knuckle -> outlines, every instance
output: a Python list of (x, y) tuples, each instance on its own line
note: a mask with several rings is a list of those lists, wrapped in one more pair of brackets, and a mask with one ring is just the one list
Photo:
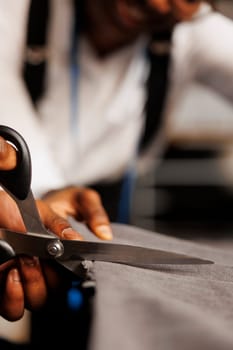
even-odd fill
[(97, 191), (96, 191), (92, 189), (88, 188), (89, 189), (86, 189), (80, 192), (80, 199), (84, 199), (83, 200), (87, 199), (87, 200), (95, 202), (96, 201), (100, 201), (100, 196)]

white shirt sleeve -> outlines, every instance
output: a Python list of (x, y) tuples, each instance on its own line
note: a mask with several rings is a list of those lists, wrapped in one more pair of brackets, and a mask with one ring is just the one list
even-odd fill
[(23, 59), (28, 9), (30, 1), (26, 0), (14, 1), (16, 0), (0, 0), (0, 32), (2, 37), (0, 49), (0, 123), (14, 128), (22, 134), (28, 144), (31, 153), (32, 161), (32, 188), (35, 195), (38, 196), (47, 191), (65, 185), (65, 182), (59, 171), (59, 170), (50, 153), (46, 138), (40, 124), (39, 117), (37, 116), (23, 82), (21, 70)]
[(180, 59), (179, 67), (183, 67), (186, 72), (186, 77), (190, 80), (195, 80), (214, 90), (218, 93), (232, 102), (233, 102), (233, 21), (217, 12), (212, 12), (201, 17), (189, 23), (181, 24), (176, 33), (178, 40), (181, 44), (181, 46), (176, 49), (176, 56)]

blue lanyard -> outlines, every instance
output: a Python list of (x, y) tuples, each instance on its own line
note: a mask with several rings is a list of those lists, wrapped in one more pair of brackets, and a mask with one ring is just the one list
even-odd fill
[(130, 223), (130, 219), (132, 203), (132, 199), (135, 182), (136, 176), (135, 170), (131, 167), (126, 173), (123, 179), (122, 187), (121, 190), (119, 203), (118, 207), (118, 211), (117, 222), (125, 224), (129, 224)]

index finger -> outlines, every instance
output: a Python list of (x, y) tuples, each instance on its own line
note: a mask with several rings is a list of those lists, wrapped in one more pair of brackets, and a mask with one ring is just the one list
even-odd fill
[(111, 240), (113, 237), (112, 231), (109, 218), (102, 204), (101, 198), (99, 194), (95, 191), (90, 189), (85, 189), (85, 191), (79, 191), (77, 198), (82, 216), (88, 226), (95, 235), (100, 238), (106, 240)]
[(83, 240), (83, 238), (78, 232), (73, 229), (68, 221), (62, 217), (56, 214), (46, 203), (41, 200), (37, 200), (37, 204), (39, 212), (45, 226), (59, 237), (64, 239), (77, 240)]

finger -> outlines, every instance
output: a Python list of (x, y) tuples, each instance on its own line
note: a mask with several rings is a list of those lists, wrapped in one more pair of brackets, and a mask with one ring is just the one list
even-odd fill
[(95, 191), (87, 188), (70, 187), (60, 191), (56, 191), (47, 195), (45, 199), (48, 204), (58, 213), (64, 217), (71, 216), (80, 221), (84, 220), (92, 231), (101, 239), (112, 239), (112, 231), (110, 225), (108, 216), (106, 212), (103, 207), (99, 194)]
[[(9, 268), (15, 265), (15, 261), (12, 259), (11, 259), (6, 262), (1, 264), (0, 267), (0, 273), (6, 270), (9, 270)], [(1, 234), (0, 236), (1, 238)]]
[(7, 229), (19, 232), (25, 232), (25, 227), (21, 216), (15, 201), (9, 195), (9, 194), (2, 190), (0, 190), (0, 197), (1, 209), (0, 222), (0, 226), (3, 228), (7, 228)]
[(54, 233), (61, 238), (65, 239), (78, 240), (83, 240), (83, 237), (76, 231), (72, 228), (69, 222), (65, 219), (56, 214), (47, 204), (42, 201), (37, 201), (37, 203), (40, 214), (45, 226), (52, 232)]
[(30, 310), (34, 310), (38, 309), (46, 303), (47, 297), (47, 287), (45, 278), (38, 258), (36, 257), (23, 256), (19, 258), (19, 262), (20, 270), (21, 280), (23, 284), (24, 292), (25, 303), (25, 307)]
[(59, 190), (51, 191), (44, 196), (43, 199), (50, 207), (52, 210), (60, 216), (66, 219), (69, 216), (73, 217), (77, 217), (77, 212), (78, 214), (79, 210), (78, 204), (76, 199), (78, 192), (84, 190), (77, 187), (75, 187), (71, 186), (64, 189)]
[(0, 312), (1, 316), (10, 321), (17, 321), (23, 316), (24, 312), (24, 293), (19, 272), (17, 268), (14, 267), (8, 271), (5, 279), (4, 280), (4, 288), (1, 282), (1, 295)]
[(10, 170), (14, 168), (16, 166), (17, 162), (17, 157), (15, 148), (8, 143), (4, 138), (0, 136), (0, 169), (3, 170)]
[(56, 267), (57, 268), (54, 268), (54, 264), (48, 263), (44, 261), (41, 262), (41, 263), (43, 267), (44, 274), (46, 278), (47, 285), (49, 289), (50, 293), (51, 291), (55, 291), (57, 294), (58, 288), (59, 288), (64, 285), (64, 281), (62, 277), (60, 269)]
[(95, 234), (98, 237), (105, 240), (111, 240), (113, 237), (112, 231), (109, 219), (107, 214), (102, 204), (101, 199), (99, 195), (96, 191), (89, 189), (84, 189), (83, 191), (79, 191), (77, 195), (78, 204), (84, 220), (85, 220), (88, 226)]

